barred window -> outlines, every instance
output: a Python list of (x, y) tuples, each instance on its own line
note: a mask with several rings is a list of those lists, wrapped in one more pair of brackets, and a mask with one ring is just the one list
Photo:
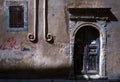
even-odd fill
[(10, 28), (23, 28), (24, 26), (24, 8), (21, 6), (10, 6), (9, 9), (9, 21), (10, 23), (9, 24)]
[[(9, 32), (14, 31), (27, 31), (27, 24), (28, 26), (27, 17), (27, 2), (18, 2), (20, 1), (17, 2), (11, 1), (7, 1), (6, 4), (6, 10), (7, 18), (6, 16), (7, 20), (7, 24), (6, 27), (7, 31), (11, 31)], [(16, 3), (18, 4), (16, 6), (15, 2)]]

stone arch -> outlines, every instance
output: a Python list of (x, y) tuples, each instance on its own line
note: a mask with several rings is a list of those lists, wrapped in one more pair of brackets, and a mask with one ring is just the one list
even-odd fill
[(73, 58), (74, 54), (74, 48), (75, 36), (78, 30), (85, 26), (90, 26), (95, 28), (99, 31), (100, 37), (100, 55), (99, 58), (100, 56), (99, 61), (99, 73), (98, 74), (93, 76), (94, 75), (92, 75), (88, 77), (95, 78), (101, 78), (105, 76), (105, 52), (106, 38), (106, 29), (104, 28), (105, 27), (100, 24), (96, 22), (77, 22), (75, 26), (71, 29), (70, 36), (70, 63), (72, 66), (73, 67), (74, 62)]

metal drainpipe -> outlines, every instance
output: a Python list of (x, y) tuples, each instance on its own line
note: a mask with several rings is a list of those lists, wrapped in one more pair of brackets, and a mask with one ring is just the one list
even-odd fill
[(43, 20), (44, 25), (43, 23), (44, 27), (44, 38), (47, 42), (51, 42), (53, 39), (53, 35), (52, 37), (51, 33), (48, 33), (48, 21), (47, 17), (48, 13), (47, 14), (48, 8), (48, 0), (43, 0), (43, 18), (44, 22)]
[(36, 4), (37, 0), (34, 0), (34, 33), (28, 33), (28, 37), (27, 35), (28, 40), (33, 42), (34, 41), (36, 40), (36, 30), (37, 32), (36, 27), (37, 29), (36, 21), (37, 23), (36, 18), (36, 14), (37, 16), (36, 11), (36, 7), (37, 5)]

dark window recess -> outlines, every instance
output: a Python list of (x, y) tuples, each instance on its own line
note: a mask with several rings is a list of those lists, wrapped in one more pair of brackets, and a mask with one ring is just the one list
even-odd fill
[(9, 27), (12, 28), (24, 28), (24, 7), (22, 6), (10, 6), (9, 9)]

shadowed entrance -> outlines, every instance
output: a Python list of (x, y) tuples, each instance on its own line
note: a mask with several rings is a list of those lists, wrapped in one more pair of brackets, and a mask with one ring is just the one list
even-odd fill
[(91, 26), (84, 26), (78, 30), (75, 36), (74, 49), (74, 71), (75, 75), (90, 74), (98, 74), (99, 72), (99, 59), (100, 43), (100, 39), (99, 41), (100, 36), (99, 31), (95, 28)]

